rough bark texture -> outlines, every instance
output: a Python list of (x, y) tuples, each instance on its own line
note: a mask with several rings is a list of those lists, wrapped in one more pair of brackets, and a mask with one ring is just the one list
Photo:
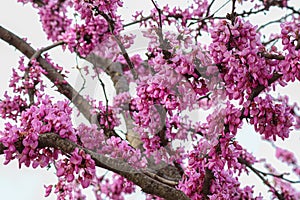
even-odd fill
[[(159, 196), (168, 200), (172, 200), (176, 199), (181, 200), (188, 200), (189, 198), (182, 192), (147, 175), (142, 171), (134, 168), (124, 161), (117, 159), (113, 159), (84, 148), (66, 139), (63, 139), (58, 135), (54, 133), (47, 133), (39, 136), (39, 143), (38, 148), (51, 147), (61, 150), (65, 154), (71, 154), (76, 147), (83, 150), (87, 153), (91, 155), (97, 166), (114, 172), (126, 178), (142, 188), (143, 191), (147, 193)], [(41, 66), (48, 73), (44, 75), (55, 84), (59, 92), (67, 97), (90, 122), (92, 122), (94, 117), (90, 112), (92, 108), (88, 101), (79, 94), (64, 78), (52, 65), (40, 56), (37, 59)], [(0, 38), (16, 48), (30, 59), (36, 52), (29, 44), (11, 32), (0, 26)], [(15, 144), (18, 151), (21, 152), (23, 148), (21, 139)], [(5, 146), (0, 143), (0, 154), (4, 154)], [(113, 73), (117, 73), (119, 69), (111, 69)], [(125, 90), (128, 88), (120, 88), (120, 90)], [(114, 80), (115, 83), (118, 79)]]
[[(92, 151), (82, 147), (74, 143), (69, 140), (61, 138), (60, 136), (54, 133), (47, 133), (39, 136), (39, 143), (38, 148), (51, 147), (61, 150), (65, 154), (71, 154), (76, 148), (84, 150), (86, 153), (90, 154), (92, 158), (95, 162), (97, 166), (114, 172), (118, 174), (123, 176), (137, 185), (141, 187), (143, 191), (149, 194), (153, 194), (159, 196), (168, 200), (188, 200), (189, 198), (182, 192), (172, 187), (158, 181), (148, 176), (140, 170), (136, 169), (129, 165), (124, 161), (117, 159), (113, 159), (96, 153)], [(16, 144), (17, 149), (21, 152), (23, 148), (21, 139)], [(0, 154), (3, 154), (6, 147), (0, 143)]]

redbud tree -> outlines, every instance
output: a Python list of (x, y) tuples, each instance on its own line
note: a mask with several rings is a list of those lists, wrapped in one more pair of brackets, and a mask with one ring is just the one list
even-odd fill
[[(29, 4), (35, 9), (47, 38), (53, 45), (35, 48), (30, 45), (30, 39), (23, 38), (0, 25), (0, 38), (23, 54), (12, 70), (9, 87), (1, 97), (0, 114), (5, 123), (0, 132), (0, 152), (5, 158), (3, 165), (7, 165), (13, 160), (17, 160), (20, 167), (43, 168), (53, 168), (58, 182), (45, 186), (45, 196), (55, 193), (58, 199), (85, 199), (84, 188), (92, 188), (96, 199), (126, 199), (126, 195), (142, 190), (147, 199), (264, 199), (257, 187), (241, 183), (240, 176), (249, 174), (265, 185), (272, 200), (300, 199), (300, 191), (296, 188), (300, 178), (300, 167), (293, 152), (277, 145), (277, 141), (289, 138), (292, 130), (300, 129), (299, 106), (285, 95), (273, 95), (278, 89), (300, 80), (300, 12), (292, 0), (232, 0), (226, 1), (204, 0), (183, 1), (177, 5), (161, 1), (147, 0), (150, 5), (149, 10), (135, 10), (128, 19), (122, 15), (129, 5), (135, 7), (134, 2), (129, 3), (118, 0), (17, 0), (22, 4)], [(242, 131), (245, 124), (252, 125), (255, 134), (275, 148), (277, 159), (288, 166), (296, 179), (290, 179), (287, 173), (277, 170), (268, 160), (257, 157), (241, 145), (236, 138)], [(74, 54), (78, 60), (85, 60), (86, 65), (80, 65), (71, 69), (77, 73), (82, 87), (76, 88), (70, 84), (67, 67), (58, 65), (47, 51), (55, 48), (61, 48), (66, 52)], [(83, 94), (87, 83), (100, 86), (103, 98), (94, 98), (92, 94)], [(255, 23), (253, 18), (261, 14), (267, 15), (276, 9), (277, 19), (270, 18), (262, 24)], [(145, 44), (137, 51), (131, 51), (132, 47), (138, 43), (138, 31)], [(269, 26), (277, 27), (270, 34), (263, 31)], [(102, 80), (103, 74), (110, 78), (110, 82)], [(114, 90), (114, 97), (108, 96), (108, 90)], [(86, 118), (80, 123), (74, 123), (79, 118)], [(206, 117), (198, 119), (195, 112)], [(49, 90), (55, 91), (58, 95), (50, 95)], [(60, 94), (64, 99), (57, 99)], [(93, 82), (86, 81), (89, 77)]]

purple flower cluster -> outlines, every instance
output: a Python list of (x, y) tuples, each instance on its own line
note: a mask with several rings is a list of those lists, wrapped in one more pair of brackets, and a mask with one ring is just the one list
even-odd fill
[(124, 160), (128, 163), (135, 167), (140, 168), (145, 168), (147, 164), (147, 160), (142, 155), (141, 151), (138, 149), (134, 149), (133, 147), (129, 146), (127, 142), (118, 137), (116, 137), (112, 136), (112, 137), (106, 140), (106, 145), (103, 145), (103, 149), (102, 147), (101, 152), (103, 154), (109, 155), (113, 158), (120, 158)]
[(213, 26), (210, 33), (213, 40), (209, 48), (212, 56), (219, 69), (222, 77), (226, 85), (226, 91), (229, 99), (239, 99), (241, 104), (244, 100), (244, 96), (249, 97), (253, 89), (259, 85), (268, 86), (268, 81), (272, 76), (271, 66), (266, 64), (266, 59), (258, 55), (262, 52), (264, 52), (264, 48), (259, 39), (260, 35), (257, 33), (256, 28), (249, 21), (245, 22), (240, 18), (237, 17), (233, 25), (228, 21), (223, 20)]
[(104, 130), (102, 129), (99, 130), (96, 124), (92, 124), (91, 126), (83, 125), (85, 124), (80, 124), (76, 129), (76, 134), (80, 139), (81, 142), (84, 147), (94, 151), (96, 152), (100, 152), (106, 138), (104, 134)]
[[(40, 66), (36, 59), (32, 59), (28, 65), (27, 65), (23, 62), (25, 61), (24, 57), (20, 57), (18, 69), (13, 69), (13, 72), (12, 77), (9, 82), (9, 87), (12, 88), (14, 93), (23, 94), (28, 94), (29, 90), (34, 90), (36, 96), (40, 92), (44, 91), (45, 86), (41, 76), (47, 72), (42, 68)], [(39, 88), (35, 87), (39, 86)]]
[(281, 102), (283, 103), (278, 103), (274, 104), (273, 99), (270, 95), (266, 95), (265, 99), (261, 97), (256, 97), (252, 103), (250, 103), (249, 108), (250, 109), (246, 108), (244, 114), (246, 116), (250, 115), (250, 123), (254, 125), (255, 130), (264, 136), (265, 140), (271, 138), (275, 141), (277, 136), (283, 139), (288, 138), (290, 132), (293, 125), (293, 121), (294, 119), (291, 113), (291, 108), (287, 105), (287, 101)]
[(280, 65), (277, 65), (276, 70), (280, 72), (283, 76), (283, 80), (287, 81), (285, 82), (291, 81), (300, 80), (300, 63), (299, 65), (300, 57), (300, 43), (298, 39), (300, 37), (299, 32), (300, 30), (299, 19), (294, 19), (294, 21), (292, 22), (286, 22), (281, 24), (281, 33), (280, 38), (282, 39), (282, 43), (284, 52), (286, 52), (285, 57), (285, 59), (278, 64)]
[(90, 112), (93, 114), (96, 114), (97, 112), (97, 121), (103, 129), (112, 129), (120, 124), (120, 120), (119, 119), (116, 115), (117, 114), (113, 108), (111, 106), (107, 105), (107, 106), (102, 104), (104, 103), (101, 101), (97, 101), (88, 97), (88, 98), (92, 105), (94, 109)]
[[(77, 24), (62, 35), (61, 39), (67, 43), (70, 51), (72, 52), (76, 51), (82, 56), (86, 56), (97, 47), (102, 46), (107, 47), (108, 41), (111, 37), (111, 30), (115, 34), (119, 34), (120, 30), (122, 30), (121, 19), (116, 13), (117, 9), (122, 6), (122, 2), (118, 0), (102, 1), (104, 0), (92, 1), (80, 1), (76, 0), (74, 4), (74, 8), (80, 17), (83, 23)], [(111, 21), (112, 24), (108, 24), (107, 19), (104, 18), (103, 15), (114, 18), (114, 22)], [(114, 41), (114, 45), (117, 46), (117, 45)]]
[[(59, 135), (63, 138), (67, 138), (72, 141), (76, 142), (76, 136), (72, 126), (70, 115), (71, 113), (71, 109), (68, 105), (68, 101), (59, 101), (53, 104), (47, 95), (44, 99), (40, 99), (40, 104), (36, 106), (32, 106), (21, 114), (21, 123), (19, 127), (13, 126), (9, 123), (6, 124), (5, 130), (2, 134), (0, 141), (9, 149), (5, 150), (6, 158), (5, 164), (10, 162), (11, 160), (16, 158), (19, 160), (20, 166), (23, 162), (28, 168), (32, 162), (32, 164), (35, 169), (38, 166), (44, 167), (48, 165), (53, 159), (57, 159), (57, 150), (51, 150), (48, 148), (42, 149), (38, 148), (38, 138), (40, 134), (46, 133), (53, 132)], [(24, 147), (21, 153), (17, 150), (14, 146), (19, 139), (22, 139), (22, 143)]]
[(106, 179), (105, 180), (101, 182), (99, 190), (96, 192), (98, 193), (97, 195), (99, 198), (99, 200), (101, 196), (106, 196), (107, 198), (119, 200), (125, 200), (124, 195), (125, 194), (130, 194), (134, 192), (135, 190), (135, 186), (134, 184), (123, 177), (119, 175), (115, 174), (112, 176), (112, 180)]
[(89, 154), (87, 154), (82, 150), (76, 148), (69, 159), (65, 159), (61, 160), (55, 164), (57, 169), (56, 175), (60, 178), (60, 181), (71, 182), (75, 181), (75, 174), (77, 175), (76, 180), (78, 180), (81, 184), (82, 188), (87, 188), (91, 183), (95, 175), (95, 163), (94, 161)]
[(228, 102), (227, 101), (227, 105), (225, 111), (225, 117), (224, 122), (225, 126), (228, 126), (228, 130), (226, 131), (229, 131), (234, 135), (238, 134), (237, 133), (237, 129), (242, 127), (242, 119), (240, 118), (241, 116), (241, 111), (233, 106), (233, 105)]
[(95, 163), (89, 154), (86, 154), (82, 149), (75, 148), (69, 159), (67, 158), (61, 159), (54, 164), (57, 169), (56, 174), (58, 178), (58, 182), (54, 187), (53, 185), (45, 186), (46, 191), (45, 198), (51, 194), (53, 188), (55, 188), (54, 193), (57, 194), (57, 199), (85, 199), (85, 195), (82, 194), (79, 185), (83, 188), (86, 188), (91, 185), (93, 181), (96, 176)]
[(0, 102), (0, 109), (1, 117), (4, 119), (9, 118), (15, 120), (17, 120), (17, 117), (21, 115), (21, 112), (27, 107), (27, 103), (25, 100), (24, 101), (20, 95), (17, 95), (13, 97), (10, 97), (5, 91), (4, 98), (6, 99), (2, 99)]
[(69, 28), (71, 26), (72, 20), (68, 18), (67, 13), (67, 9), (73, 5), (72, 1), (68, 0), (63, 1), (63, 2), (59, 0), (45, 0), (47, 1), (43, 1), (45, 5), (39, 8), (39, 11), (40, 19), (42, 23), (44, 32), (47, 34), (48, 39), (55, 41), (59, 40), (60, 36), (66, 32)]
[(152, 83), (148, 82), (150, 83), (141, 84), (138, 86), (137, 91), (138, 98), (133, 99), (130, 104), (130, 110), (136, 112), (133, 112), (133, 117), (136, 123), (145, 127), (149, 126), (150, 120), (149, 115), (151, 107), (151, 106), (156, 105), (163, 105), (164, 107), (168, 112), (168, 113), (172, 115), (172, 110), (175, 110), (179, 105), (177, 101), (177, 97), (162, 83)]
[[(253, 199), (253, 187), (246, 186), (242, 189), (237, 177), (242, 171), (247, 172), (246, 168), (237, 161), (240, 156), (252, 165), (255, 161), (254, 157), (243, 149), (237, 142), (232, 142), (230, 138), (223, 137), (216, 146), (204, 139), (201, 139), (197, 146), (188, 154), (188, 163), (183, 180), (179, 182), (178, 188), (187, 194), (192, 199), (203, 199), (204, 197), (202, 192), (207, 185), (210, 184), (210, 189), (211, 195), (208, 195), (210, 199)], [(211, 177), (213, 182), (209, 183), (205, 181)], [(263, 199), (260, 197), (256, 197), (256, 199)]]
[(275, 153), (276, 158), (288, 164), (293, 164), (293, 165), (297, 164), (297, 161), (295, 157), (294, 153), (291, 152), (285, 149), (284, 149), (277, 147), (276, 150), (276, 155)]

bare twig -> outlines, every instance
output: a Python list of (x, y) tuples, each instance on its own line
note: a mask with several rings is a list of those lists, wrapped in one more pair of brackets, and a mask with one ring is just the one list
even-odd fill
[(267, 23), (260, 26), (257, 30), (258, 33), (261, 29), (262, 29), (272, 24), (276, 23), (280, 23), (284, 21), (285, 20), (287, 20), (285, 19), (293, 14), (294, 13), (290, 13), (290, 14), (283, 16), (285, 17), (281, 17), (281, 18), (276, 20), (270, 21)]
[(151, 17), (153, 16), (149, 16), (147, 17), (143, 17), (139, 20), (138, 20), (128, 23), (124, 25), (123, 26), (123, 27), (127, 27), (141, 22), (146, 21), (153, 18)]
[(163, 25), (162, 24), (162, 16), (161, 18), (162, 13), (161, 9), (158, 6), (154, 1), (155, 0), (151, 0), (151, 1), (158, 13), (159, 17), (158, 27), (157, 30), (157, 34), (159, 38), (160, 43), (162, 47), (163, 49), (164, 47), (164, 41), (162, 29)]
[(274, 43), (270, 45), (273, 46), (279, 39), (280, 38), (276, 37), (272, 39), (271, 39), (268, 41), (262, 43), (262, 45), (266, 46), (273, 42)]
[(64, 44), (65, 42), (61, 40), (61, 41), (56, 42), (46, 47), (44, 47), (38, 50), (32, 55), (30, 59), (29, 64), (30, 66), (30, 62), (35, 59), (37, 60), (41, 55), (43, 53), (49, 50), (51, 50), (51, 49)]
[(162, 29), (162, 19), (161, 14), (162, 16), (161, 10), (158, 6), (154, 1), (155, 0), (151, 0), (152, 3), (157, 11), (159, 15), (159, 23), (158, 24), (160, 29)]
[(103, 91), (106, 103), (106, 109), (105, 114), (106, 120), (108, 124), (109, 128), (108, 126), (109, 131), (111, 128), (111, 124), (108, 117), (109, 113), (108, 112), (108, 97), (105, 89), (105, 85), (100, 77), (99, 73), (97, 72), (96, 71), (98, 80), (99, 81)]
[(82, 72), (82, 68), (79, 67), (78, 61), (78, 57), (76, 55), (76, 69), (78, 70), (81, 77), (83, 81), (81, 88), (79, 89), (78, 94), (80, 94), (84, 89), (86, 84), (86, 80)]
[(118, 35), (114, 34), (114, 22), (111, 18), (110, 16), (103, 12), (98, 10), (98, 8), (95, 8), (100, 15), (107, 21), (109, 28), (109, 30), (113, 37), (117, 43), (120, 49), (122, 54), (126, 61), (132, 73), (134, 78), (137, 79), (137, 74), (134, 68), (134, 65), (130, 59), (130, 58), (125, 48)]
[(210, 15), (205, 17), (206, 18), (198, 19), (194, 22), (190, 22), (188, 26), (189, 27), (194, 24), (201, 22), (204, 22), (205, 20), (214, 18), (215, 19), (223, 19), (226, 17), (214, 17), (215, 15), (216, 14), (230, 2), (232, 1), (230, 0), (228, 0), (218, 8), (215, 12)]
[(207, 9), (206, 16), (207, 18), (209, 16), (210, 10), (215, 1), (216, 0), (212, 0)]
[(270, 183), (267, 179), (264, 178), (262, 174), (247, 161), (244, 159), (240, 157), (239, 156), (238, 161), (242, 164), (243, 164), (247, 167), (253, 172), (262, 180), (264, 184), (268, 186), (274, 193), (277, 197), (280, 200), (285, 200), (284, 196), (277, 191)]
[(278, 174), (276, 174), (264, 172), (260, 170), (256, 169), (257, 171), (258, 172), (262, 174), (264, 176), (271, 176), (277, 178), (279, 178), (287, 182), (294, 184), (299, 184), (300, 182), (300, 181), (293, 181), (288, 179), (283, 176), (288, 175), (288, 173)]
[(261, 52), (260, 55), (268, 59), (269, 59), (284, 60), (285, 58), (285, 56), (281, 55), (272, 54), (264, 52)]

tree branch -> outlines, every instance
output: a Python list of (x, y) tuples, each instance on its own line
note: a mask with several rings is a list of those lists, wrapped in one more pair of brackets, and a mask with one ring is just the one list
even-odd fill
[[(258, 85), (252, 92), (248, 99), (248, 100), (253, 101), (253, 99), (259, 95), (266, 87), (262, 85)], [(268, 80), (268, 84), (269, 86), (277, 80), (282, 77), (282, 74), (279, 74), (275, 72), (274, 74), (273, 72), (273, 76)], [(243, 115), (243, 111), (241, 117), (245, 117)]]
[(253, 172), (262, 180), (264, 184), (268, 186), (274, 193), (277, 197), (279, 200), (283, 200), (285, 199), (283, 195), (278, 192), (269, 182), (268, 180), (264, 178), (262, 174), (247, 161), (244, 159), (240, 157), (239, 156), (238, 161), (239, 163), (243, 164), (247, 167)]
[[(43, 69), (47, 72), (45, 75), (52, 83), (54, 83), (60, 93), (66, 96), (78, 109), (84, 116), (87, 120), (91, 122), (92, 118), (91, 112), (92, 108), (88, 101), (79, 94), (64, 78), (51, 64), (44, 59), (39, 56), (37, 59)], [(34, 49), (26, 42), (22, 39), (6, 29), (1, 26), (0, 27), (0, 38), (9, 44), (15, 47), (29, 59), (36, 54), (37, 51)]]
[[(147, 193), (159, 196), (168, 200), (178, 199), (179, 200), (190, 200), (183, 192), (176, 189), (170, 186), (152, 178), (140, 170), (134, 168), (125, 162), (120, 159), (115, 159), (107, 157), (103, 155), (99, 154), (80, 146), (69, 140), (61, 138), (60, 136), (54, 133), (46, 133), (39, 135), (38, 141), (38, 148), (50, 147), (61, 150), (65, 154), (70, 154), (77, 148), (83, 150), (88, 154), (92, 156), (91, 157), (95, 162), (96, 166), (112, 171), (126, 178), (142, 188), (143, 191)], [(23, 148), (22, 141), (23, 140), (19, 140), (15, 145), (18, 151), (21, 152)], [(4, 154), (4, 150), (7, 148), (0, 142), (0, 154)]]
[(41, 7), (45, 5), (46, 4), (42, 1), (44, 0), (33, 0), (33, 3), (37, 4), (39, 8), (40, 7)]

